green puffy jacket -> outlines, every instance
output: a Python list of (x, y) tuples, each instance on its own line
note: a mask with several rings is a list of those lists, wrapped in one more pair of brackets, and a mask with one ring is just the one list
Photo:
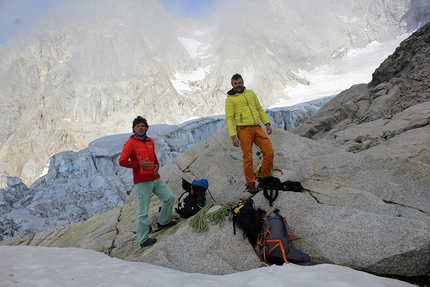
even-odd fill
[(225, 102), (226, 125), (227, 125), (229, 136), (232, 137), (236, 136), (235, 126), (244, 126), (259, 125), (261, 121), (265, 125), (270, 122), (255, 93), (251, 90), (249, 90), (244, 87), (244, 91), (241, 93), (236, 93), (233, 89), (228, 92)]

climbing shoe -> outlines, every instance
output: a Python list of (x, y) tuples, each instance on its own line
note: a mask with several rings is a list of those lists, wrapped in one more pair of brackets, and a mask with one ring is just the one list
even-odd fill
[(252, 194), (255, 194), (259, 192), (258, 186), (254, 183), (250, 183), (252, 184), (248, 184), (246, 187), (246, 191)]
[(150, 246), (156, 243), (157, 239), (155, 238), (148, 238), (146, 241), (140, 244), (141, 247), (145, 247)]
[(170, 222), (164, 225), (161, 225), (161, 224), (157, 222), (157, 224), (158, 230), (165, 229), (163, 228), (168, 228), (176, 225), (178, 223), (175, 221), (170, 221)]

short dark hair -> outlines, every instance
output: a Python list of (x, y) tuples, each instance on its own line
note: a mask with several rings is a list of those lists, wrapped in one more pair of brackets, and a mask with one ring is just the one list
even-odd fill
[(134, 130), (134, 128), (137, 124), (144, 123), (144, 124), (148, 130), (149, 126), (146, 119), (140, 116), (137, 116), (133, 121), (132, 127)]
[(236, 73), (236, 74), (233, 75), (231, 79), (231, 81), (232, 83), (234, 79), (235, 80), (242, 79), (243, 81), (243, 79), (241, 75)]

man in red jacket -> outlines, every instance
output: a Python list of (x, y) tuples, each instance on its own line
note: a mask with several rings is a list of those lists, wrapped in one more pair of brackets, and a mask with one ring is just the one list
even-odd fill
[(171, 218), (175, 197), (172, 191), (160, 177), (158, 172), (159, 168), (159, 162), (156, 155), (154, 141), (146, 133), (149, 127), (146, 119), (138, 115), (133, 121), (133, 129), (134, 133), (125, 143), (119, 159), (119, 165), (128, 168), (132, 168), (135, 190), (138, 203), (138, 207), (136, 213), (136, 224), (137, 236), (141, 247), (151, 246), (156, 242), (156, 238), (149, 238), (148, 215), (150, 200), (153, 193), (163, 202), (157, 224), (159, 229), (176, 225), (176, 221), (171, 221)]

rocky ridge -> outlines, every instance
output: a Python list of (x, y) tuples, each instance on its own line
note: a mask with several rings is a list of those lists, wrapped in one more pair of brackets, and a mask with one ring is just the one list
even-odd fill
[[(324, 145), (276, 128), (272, 140), (276, 148), (275, 165), (284, 172), (273, 174), (284, 180), (288, 179), (302, 182), (305, 189), (303, 193), (281, 192), (272, 208), (261, 192), (254, 196), (255, 205), (270, 212), (277, 207), (289, 222), (295, 247), (310, 255), (312, 264), (329, 263), (347, 266), (376, 274), (414, 276), (425, 275), (429, 269), (428, 265), (430, 229), (428, 192), (429, 180), (427, 175), (430, 170), (429, 166), (406, 158), (357, 155)], [(157, 232), (156, 222), (160, 203), (154, 196), (150, 210), (150, 221), (153, 235), (159, 240), (153, 247), (141, 249), (135, 235), (135, 213), (136, 209), (135, 194), (131, 193), (125, 204), (101, 215), (95, 216), (85, 221), (60, 228), (22, 237), (13, 237), (0, 242), (3, 245), (21, 245), (89, 248), (126, 260), (144, 262), (188, 272), (211, 274), (227, 274), (264, 266), (252, 247), (240, 233), (234, 236), (232, 223), (227, 220), (221, 225), (210, 224), (208, 232), (197, 232), (189, 225), (190, 219), (180, 221), (175, 227)], [(208, 201), (232, 205), (252, 195), (244, 192), (244, 183), (241, 174), (241, 152), (233, 146), (224, 128), (213, 136), (181, 154), (160, 170), (162, 176), (172, 188), (177, 197), (181, 194), (181, 178), (192, 179), (207, 178), (210, 182)]]
[[(10, 237), (27, 235), (56, 228), (78, 222), (108, 211), (124, 204), (133, 187), (131, 175), (128, 170), (119, 167), (117, 161), (123, 144), (130, 134), (120, 134), (101, 138), (91, 142), (87, 148), (77, 152), (69, 151), (60, 153), (51, 157), (48, 172), (28, 188), (18, 177), (9, 177), (5, 188), (0, 188), (0, 240)], [(170, 162), (179, 154), (211, 136), (225, 126), (224, 115), (197, 119), (177, 125), (151, 125), (149, 134), (154, 140), (161, 167)], [(324, 98), (287, 108), (270, 109), (267, 112), (274, 126), (288, 130), (299, 125), (314, 114), (330, 98)]]
[(425, 25), (401, 44), (392, 55), (387, 58), (373, 74), (373, 80), (368, 84), (361, 84), (344, 91), (327, 103), (310, 119), (299, 127), (292, 129), (293, 133), (304, 136), (324, 144), (351, 152), (384, 156), (389, 155), (404, 156), (421, 162), (425, 164), (430, 164), (430, 125), (430, 93), (428, 89), (430, 82), (429, 76), (430, 70), (430, 45), (430, 25)]

